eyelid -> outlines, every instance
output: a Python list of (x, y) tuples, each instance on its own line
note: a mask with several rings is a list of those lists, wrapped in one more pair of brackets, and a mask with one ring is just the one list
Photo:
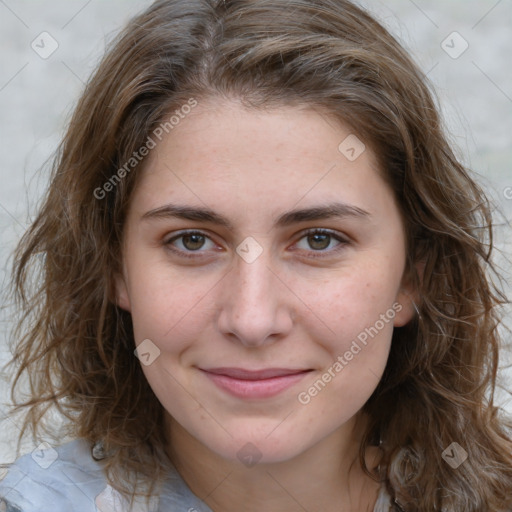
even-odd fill
[(188, 235), (193, 235), (195, 234), (203, 236), (213, 241), (211, 234), (207, 230), (195, 229), (185, 229), (177, 232), (173, 232), (171, 236), (164, 238), (164, 244), (167, 244), (181, 237)]
[(327, 234), (332, 236), (340, 241), (347, 242), (347, 244), (350, 240), (348, 236), (341, 233), (335, 230), (327, 228), (308, 228), (300, 234), (299, 240), (305, 236), (311, 234), (319, 233), (322, 234)]

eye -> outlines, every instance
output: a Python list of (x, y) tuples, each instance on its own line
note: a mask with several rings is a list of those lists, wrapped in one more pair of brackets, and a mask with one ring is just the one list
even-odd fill
[(197, 231), (188, 231), (186, 232), (182, 232), (165, 241), (165, 245), (172, 251), (180, 253), (184, 256), (190, 256), (185, 253), (203, 253), (216, 247), (216, 245), (208, 236), (201, 232)]
[[(295, 245), (297, 250), (310, 252), (312, 257), (318, 257), (327, 256), (341, 250), (351, 242), (336, 232), (329, 230), (315, 228), (306, 231)], [(217, 249), (217, 245), (213, 242), (211, 238), (201, 231), (186, 231), (176, 234), (164, 242), (164, 245), (171, 251), (178, 254), (178, 256), (193, 258), (202, 256), (209, 251)]]
[(311, 251), (319, 253), (331, 253), (342, 249), (349, 243), (348, 240), (335, 232), (329, 230), (319, 229), (311, 229), (306, 232), (296, 245), (299, 250)]

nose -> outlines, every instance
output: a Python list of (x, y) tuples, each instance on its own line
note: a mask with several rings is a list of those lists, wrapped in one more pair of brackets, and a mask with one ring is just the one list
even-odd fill
[(294, 313), (293, 307), (293, 295), (276, 272), (270, 268), (270, 259), (264, 254), (270, 251), (264, 251), (256, 260), (249, 263), (237, 256), (233, 268), (223, 280), (223, 288), (221, 296), (220, 313), (218, 318), (219, 328), (221, 332), (248, 347), (256, 347), (274, 342), (286, 336), (292, 330)]

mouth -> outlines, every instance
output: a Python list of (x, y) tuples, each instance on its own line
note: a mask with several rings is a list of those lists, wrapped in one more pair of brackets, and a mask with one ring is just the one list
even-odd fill
[(202, 373), (219, 388), (223, 391), (240, 398), (247, 399), (262, 399), (272, 397), (285, 391), (304, 378), (313, 369), (266, 368), (268, 369), (252, 370), (240, 368), (224, 368), (198, 368)]

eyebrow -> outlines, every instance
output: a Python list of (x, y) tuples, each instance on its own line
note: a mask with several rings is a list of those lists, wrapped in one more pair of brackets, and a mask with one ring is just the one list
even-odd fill
[[(327, 205), (301, 209), (296, 209), (280, 215), (274, 223), (274, 227), (283, 228), (301, 222), (350, 217), (355, 218), (367, 219), (372, 216), (369, 212), (361, 208), (343, 203), (332, 203)], [(148, 211), (141, 216), (141, 220), (175, 218), (194, 221), (206, 222), (222, 226), (230, 230), (234, 229), (230, 221), (222, 215), (208, 208), (187, 206), (187, 205), (168, 204)]]

